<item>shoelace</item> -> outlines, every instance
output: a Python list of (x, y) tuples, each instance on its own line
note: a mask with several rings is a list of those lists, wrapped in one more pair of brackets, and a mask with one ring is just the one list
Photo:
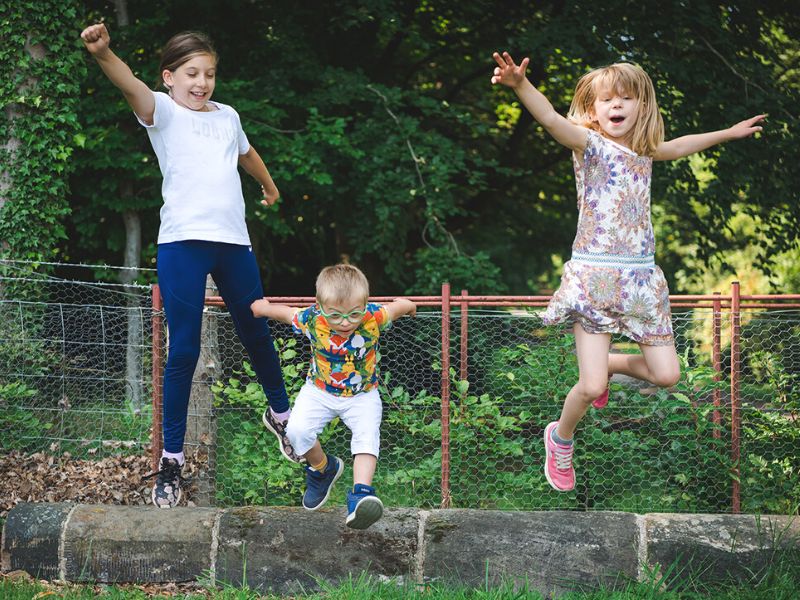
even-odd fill
[(183, 477), (181, 467), (177, 462), (170, 461), (165, 464), (162, 460), (162, 468), (159, 470), (142, 477), (143, 481), (151, 478), (157, 476), (157, 483), (162, 484), (168, 481), (172, 481), (178, 478), (180, 485), (188, 484), (192, 479)]
[(566, 471), (571, 468), (571, 464), (573, 452), (573, 445), (565, 446), (554, 444), (554, 450), (553, 452), (557, 470), (562, 471)]

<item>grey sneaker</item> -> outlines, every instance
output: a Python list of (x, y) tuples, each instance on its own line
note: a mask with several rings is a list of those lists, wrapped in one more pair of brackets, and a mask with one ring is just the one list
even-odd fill
[(182, 468), (177, 459), (162, 457), (160, 470), (144, 477), (143, 480), (149, 479), (153, 477), (157, 477), (151, 493), (151, 498), (153, 505), (159, 508), (171, 508), (175, 506), (180, 502), (182, 495), (181, 486), (187, 484), (189, 480), (181, 476)]
[(262, 416), (262, 421), (266, 428), (276, 436), (279, 442), (279, 448), (282, 455), (288, 460), (296, 463), (305, 464), (306, 462), (305, 458), (296, 454), (286, 435), (286, 424), (275, 419), (269, 407), (267, 407)]

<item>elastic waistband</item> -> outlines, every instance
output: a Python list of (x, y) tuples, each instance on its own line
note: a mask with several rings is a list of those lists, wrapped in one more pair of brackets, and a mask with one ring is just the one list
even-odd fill
[(599, 253), (597, 254), (573, 251), (571, 260), (580, 263), (597, 266), (618, 267), (655, 267), (654, 254), (639, 256), (618, 255)]

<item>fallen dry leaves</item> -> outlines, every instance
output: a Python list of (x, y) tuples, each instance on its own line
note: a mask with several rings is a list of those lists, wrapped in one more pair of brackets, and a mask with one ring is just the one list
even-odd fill
[[(142, 477), (151, 472), (149, 454), (104, 457), (94, 460), (73, 458), (69, 453), (57, 455), (40, 452), (32, 454), (11, 451), (0, 455), (0, 517), (5, 518), (10, 510), (19, 502), (65, 502), (128, 505), (142, 505), (151, 503), (150, 494), (154, 478), (143, 482)], [(183, 475), (192, 477), (197, 471), (197, 464), (192, 460), (188, 460)], [(193, 486), (188, 487), (180, 504), (192, 506)]]

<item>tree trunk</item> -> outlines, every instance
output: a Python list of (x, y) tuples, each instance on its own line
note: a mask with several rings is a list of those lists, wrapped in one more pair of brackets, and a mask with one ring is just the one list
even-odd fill
[[(133, 410), (137, 415), (141, 412), (144, 397), (142, 369), (143, 328), (142, 324), (143, 318), (138, 291), (130, 286), (129, 291), (126, 355), (126, 382), (127, 398)], [(125, 226), (126, 238), (123, 264), (124, 268), (120, 278), (122, 284), (131, 284), (137, 279), (141, 253), (141, 225), (138, 213), (131, 209), (123, 211), (122, 217)], [(118, 27), (123, 28), (129, 26), (129, 17), (127, 7), (127, 0), (114, 0), (115, 10)], [(130, 206), (134, 195), (133, 186), (129, 180), (120, 184), (119, 195), (124, 205)]]
[[(9, 161), (5, 164), (10, 165), (14, 163), (14, 158), (19, 148), (21, 142), (14, 134), (14, 123), (19, 114), (17, 104), (11, 103), (6, 106), (5, 112), (8, 126), (7, 130), (11, 133), (3, 146), (4, 150), (8, 153)], [(6, 165), (0, 168), (0, 211), (9, 199), (8, 194), (12, 187), (11, 175)], [(34, 61), (43, 59), (47, 49), (41, 44), (31, 44), (29, 35), (25, 43), (25, 49)], [(34, 77), (29, 77), (18, 91), (21, 95), (27, 90), (36, 87), (37, 81)], [(7, 250), (7, 244), (4, 239), (0, 244), (0, 250)]]
[[(142, 351), (144, 346), (143, 333), (143, 318), (140, 291), (132, 286), (127, 289), (129, 293), (127, 323), (126, 366), (126, 389), (128, 393), (128, 400), (134, 412), (139, 415), (143, 406), (144, 391), (143, 384)], [(126, 232), (126, 244), (123, 269), (120, 276), (121, 282), (127, 285), (135, 281), (137, 277), (141, 252), (141, 225), (138, 213), (134, 211), (129, 210), (122, 213)], [(121, 197), (129, 194), (130, 184), (125, 184)]]

